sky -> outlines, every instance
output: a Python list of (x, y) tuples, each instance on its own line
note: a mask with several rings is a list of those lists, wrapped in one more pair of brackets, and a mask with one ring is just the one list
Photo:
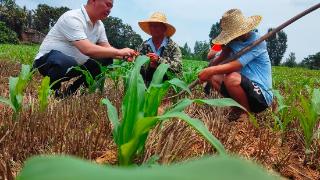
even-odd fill
[[(131, 25), (134, 30), (141, 35), (143, 39), (147, 39), (148, 35), (141, 30), (138, 25), (138, 21), (149, 18), (152, 13), (158, 11), (166, 13), (169, 23), (176, 27), (176, 34), (171, 38), (181, 46), (187, 43), (192, 49), (196, 41), (209, 41), (209, 34), (212, 24), (218, 22), (221, 18), (224, 12), (233, 8), (237, 8), (241, 10), (245, 16), (260, 15), (264, 18), (258, 28), (260, 34), (264, 35), (270, 27), (276, 27), (315, 4), (319, 3), (319, 0), (228, 0), (219, 1), (213, 0), (114, 0), (114, 6), (110, 15), (121, 18), (124, 23)], [(310, 55), (320, 52), (320, 8), (290, 25), (284, 30), (288, 37), (288, 47), (283, 59), (283, 63), (290, 52), (294, 52), (298, 62)], [(66, 6), (72, 9), (76, 9), (80, 8), (82, 4), (85, 4), (87, 0), (16, 0), (16, 3), (21, 6), (25, 6), (29, 9), (34, 9), (41, 3), (56, 7)]]

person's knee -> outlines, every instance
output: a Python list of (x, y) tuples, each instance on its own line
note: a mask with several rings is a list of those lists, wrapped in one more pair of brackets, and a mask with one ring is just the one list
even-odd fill
[(224, 77), (224, 80), (223, 80), (225, 84), (227, 87), (232, 86), (236, 86), (240, 85), (241, 81), (241, 75), (239, 73), (235, 72), (228, 74)]
[(60, 52), (61, 51), (52, 50), (48, 55), (46, 58), (46, 62), (48, 66), (47, 74), (45, 75), (49, 76), (52, 81), (55, 81), (60, 80), (65, 78), (66, 74), (70, 68), (74, 67), (78, 65), (74, 58), (66, 55)]

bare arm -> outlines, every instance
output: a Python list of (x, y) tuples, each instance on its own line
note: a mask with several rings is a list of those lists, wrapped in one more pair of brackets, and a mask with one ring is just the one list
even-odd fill
[(89, 40), (85, 39), (84, 40), (74, 41), (73, 44), (78, 48), (80, 52), (90, 57), (97, 58), (113, 57), (111, 58), (126, 56), (131, 56), (135, 55), (135, 54), (134, 50), (128, 48), (120, 49), (113, 48), (109, 43), (102, 43), (98, 45), (91, 43)]
[(235, 60), (233, 61), (225, 64), (221, 64), (219, 65), (213, 66), (206, 68), (200, 72), (198, 76), (201, 81), (203, 82), (209, 80), (213, 75), (224, 74), (228, 74), (234, 72), (240, 71), (242, 67), (242, 64), (238, 61), (240, 60)]

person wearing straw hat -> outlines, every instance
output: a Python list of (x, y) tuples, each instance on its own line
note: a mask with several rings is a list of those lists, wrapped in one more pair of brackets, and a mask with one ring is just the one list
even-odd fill
[[(245, 17), (239, 9), (231, 9), (224, 13), (220, 22), (222, 32), (213, 40), (213, 44), (225, 45), (220, 55), (216, 58), (213, 66), (203, 69), (199, 74), (200, 81), (205, 82), (210, 82), (215, 90), (219, 91), (223, 96), (232, 98), (248, 110), (255, 113), (261, 112), (271, 105), (273, 100), (272, 87), (272, 80), (271, 63), (269, 58), (265, 41), (256, 46), (239, 58), (225, 64), (219, 64), (225, 59), (251, 44), (260, 37), (258, 32), (254, 31), (261, 21), (262, 17), (258, 16)], [(239, 112), (239, 109), (234, 109), (229, 115), (238, 114), (231, 120), (234, 120), (245, 112)]]
[[(149, 57), (150, 59), (150, 63), (142, 68), (141, 73), (147, 85), (151, 82), (153, 74), (159, 64), (164, 63), (169, 65), (169, 71), (176, 74), (180, 74), (182, 70), (182, 56), (181, 51), (179, 47), (171, 38), (176, 31), (175, 27), (168, 22), (165, 14), (158, 12), (154, 12), (149, 19), (141, 21), (138, 23), (140, 27), (143, 31), (152, 37), (142, 43), (138, 49), (138, 52)], [(163, 79), (169, 79), (166, 75)]]

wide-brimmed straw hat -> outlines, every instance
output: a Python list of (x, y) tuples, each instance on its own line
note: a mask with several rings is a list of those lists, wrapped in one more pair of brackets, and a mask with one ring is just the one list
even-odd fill
[(224, 45), (228, 43), (234, 39), (251, 31), (257, 27), (261, 21), (262, 17), (258, 15), (253, 16), (249, 17), (246, 18), (239, 9), (231, 9), (224, 13), (220, 22), (221, 33), (214, 39), (212, 41), (213, 44), (224, 44)]
[(170, 37), (174, 34), (176, 30), (174, 26), (168, 23), (167, 19), (165, 14), (160, 12), (154, 12), (149, 19), (138, 22), (139, 25), (142, 30), (148, 34), (151, 35), (149, 27), (149, 23), (154, 22), (158, 22), (163, 23), (166, 27), (166, 33), (165, 33), (167, 37)]

